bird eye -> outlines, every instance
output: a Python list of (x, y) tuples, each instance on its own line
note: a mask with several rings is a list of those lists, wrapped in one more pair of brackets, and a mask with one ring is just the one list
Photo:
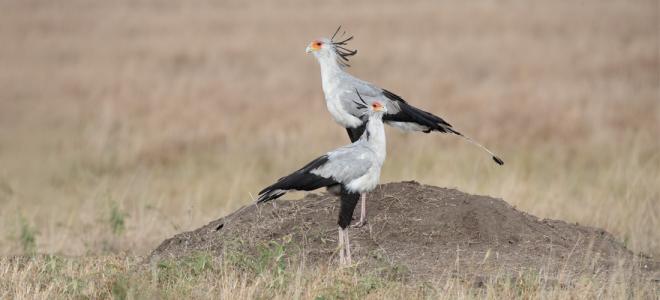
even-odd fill
[(318, 47), (320, 47), (322, 45), (321, 42), (317, 42), (314, 44)]

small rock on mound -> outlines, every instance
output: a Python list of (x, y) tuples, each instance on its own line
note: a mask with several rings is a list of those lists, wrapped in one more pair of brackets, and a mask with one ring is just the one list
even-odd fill
[[(380, 266), (384, 263), (393, 266), (402, 266), (413, 277), (438, 279), (459, 274), (481, 277), (506, 274), (514, 275), (527, 271), (569, 275), (604, 274), (624, 261), (629, 264), (635, 256), (605, 231), (553, 220), (542, 220), (517, 210), (502, 200), (484, 196), (474, 196), (456, 190), (423, 185), (413, 182), (382, 184), (368, 196), (369, 223), (364, 228), (350, 228), (351, 245), (354, 262), (365, 268)], [(199, 251), (206, 251), (222, 256), (231, 251), (254, 253), (258, 247), (272, 241), (288, 241), (305, 259), (308, 264), (337, 264), (337, 220), (339, 205), (337, 197), (325, 193), (320, 195), (309, 194), (301, 200), (291, 201), (278, 200), (258, 206), (247, 206), (230, 215), (212, 222), (200, 229), (180, 234), (163, 242), (150, 256), (151, 261), (186, 256)]]

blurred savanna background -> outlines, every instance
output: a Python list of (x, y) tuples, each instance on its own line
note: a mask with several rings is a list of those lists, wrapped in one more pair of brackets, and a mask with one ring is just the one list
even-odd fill
[[(318, 64), (304, 49), (312, 39), (331, 35), (339, 25), (356, 38), (348, 45), (358, 51), (348, 72), (395, 92), (413, 104), (437, 114), (499, 154), (506, 162), (500, 168), (481, 151), (455, 137), (437, 134), (407, 134), (388, 127), (388, 158), (383, 169), (382, 182), (409, 180), (497, 197), (533, 215), (604, 228), (635, 252), (660, 257), (660, 29), (658, 1), (589, 0), (581, 1), (359, 1), (0, 1), (0, 254), (5, 257), (28, 254), (52, 254), (84, 260), (139, 259), (165, 239), (181, 231), (194, 229), (249, 203), (259, 189), (330, 149), (348, 143), (345, 131), (334, 123), (325, 108)], [(14, 265), (5, 261), (0, 274), (9, 274)]]

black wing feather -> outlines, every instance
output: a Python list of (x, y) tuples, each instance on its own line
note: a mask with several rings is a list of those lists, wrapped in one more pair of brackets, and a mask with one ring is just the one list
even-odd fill
[(324, 155), (310, 162), (300, 169), (287, 176), (281, 178), (275, 183), (265, 188), (259, 192), (259, 197), (257, 202), (260, 203), (279, 198), (288, 190), (292, 190), (309, 191), (324, 187), (330, 186), (338, 184), (333, 178), (327, 178), (310, 173), (313, 170), (327, 163), (329, 159), (327, 155)]
[(384, 121), (403, 122), (415, 123), (424, 126), (428, 128), (427, 133), (431, 131), (438, 131), (444, 133), (452, 133), (461, 135), (459, 132), (455, 131), (449, 123), (437, 116), (412, 106), (399, 96), (387, 90), (383, 90), (384, 96), (391, 100), (397, 102), (401, 110), (395, 114), (386, 114), (383, 118)]
[(383, 121), (400, 122), (404, 122), (415, 123), (429, 128), (423, 132), (428, 133), (432, 131), (436, 131), (444, 133), (451, 133), (457, 135), (478, 146), (490, 154), (495, 162), (500, 165), (503, 165), (503, 160), (495, 155), (489, 150), (477, 142), (454, 129), (451, 124), (450, 124), (441, 118), (433, 114), (409, 105), (407, 102), (397, 95), (389, 91), (383, 89), (384, 96), (393, 101), (397, 102), (401, 110), (395, 114), (387, 114), (383, 116)]

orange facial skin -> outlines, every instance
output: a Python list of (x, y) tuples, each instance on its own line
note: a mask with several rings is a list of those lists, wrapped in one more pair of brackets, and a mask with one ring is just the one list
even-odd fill
[(322, 46), (322, 42), (318, 41), (319, 40), (315, 40), (310, 43), (309, 48), (314, 51), (316, 51), (320, 50)]

